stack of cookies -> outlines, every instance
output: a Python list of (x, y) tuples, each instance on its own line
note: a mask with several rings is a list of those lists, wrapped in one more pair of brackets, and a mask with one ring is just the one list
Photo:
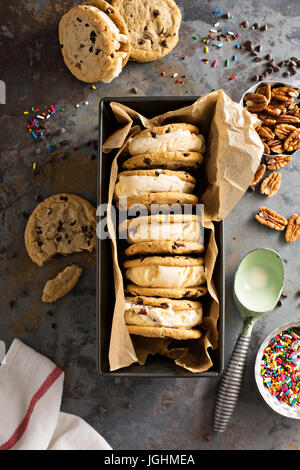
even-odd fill
[[(200, 216), (191, 212), (185, 213), (183, 206), (195, 207), (199, 199), (195, 193), (196, 179), (191, 173), (201, 166), (205, 149), (205, 140), (196, 126), (184, 123), (175, 123), (143, 130), (129, 140), (128, 148), (130, 156), (122, 165), (124, 170), (118, 174), (114, 195), (117, 207), (121, 210), (129, 210), (129, 215), (136, 208), (143, 215), (123, 221), (120, 226), (121, 239), (126, 234), (128, 245), (124, 252), (128, 258), (123, 265), (128, 283), (125, 290), (131, 295), (126, 297), (125, 320), (130, 334), (152, 337), (165, 337), (177, 339), (195, 339), (201, 336), (200, 326), (202, 319), (202, 304), (198, 299), (206, 293), (204, 260), (202, 255), (204, 248)], [(169, 209), (175, 205), (181, 208), (180, 214)]]
[(112, 4), (102, 0), (89, 0), (84, 4), (74, 7), (62, 17), (59, 26), (59, 40), (64, 62), (74, 76), (80, 80), (88, 83), (101, 81), (106, 83), (110, 82), (119, 75), (129, 59), (141, 62), (146, 62), (156, 60), (168, 54), (176, 45), (178, 41), (178, 36), (181, 20), (181, 13), (174, 0), (114, 0)]

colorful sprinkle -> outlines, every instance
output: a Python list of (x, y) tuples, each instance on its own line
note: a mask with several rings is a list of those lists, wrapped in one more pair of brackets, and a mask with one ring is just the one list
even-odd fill
[(229, 59), (226, 59), (225, 63), (225, 67), (228, 67), (229, 65)]
[(237, 78), (237, 77), (238, 76), (234, 75), (230, 77), (230, 80), (233, 80)]
[(273, 337), (264, 351), (261, 363), (261, 369), (260, 373), (263, 378), (264, 385), (268, 388), (269, 392), (281, 402), (284, 402), (290, 406), (300, 406), (300, 328), (292, 328), (281, 332), (275, 337)]
[(216, 59), (213, 63), (212, 67), (215, 68), (218, 63), (218, 59)]
[(237, 60), (237, 56), (235, 55), (233, 55), (232, 60), (235, 61)]
[(213, 14), (218, 14), (223, 13), (223, 10), (219, 9), (221, 10), (215, 10), (214, 9)]

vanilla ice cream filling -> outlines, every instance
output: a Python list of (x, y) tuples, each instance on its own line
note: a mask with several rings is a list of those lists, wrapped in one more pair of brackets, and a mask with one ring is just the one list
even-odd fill
[(179, 150), (180, 151), (193, 151), (203, 153), (205, 150), (205, 141), (203, 135), (192, 133), (191, 131), (183, 129), (179, 129), (175, 131), (163, 134), (156, 134), (155, 137), (144, 136), (133, 138), (129, 145), (129, 151), (131, 155), (136, 155), (148, 153), (162, 152)]
[(175, 266), (158, 266), (139, 266), (127, 268), (125, 277), (138, 286), (145, 287), (176, 288), (198, 286), (204, 282), (204, 266), (185, 266), (181, 267)]
[(151, 192), (169, 192), (176, 191), (186, 193), (192, 193), (195, 186), (193, 183), (182, 180), (176, 175), (168, 175), (161, 173), (155, 176), (145, 175), (138, 175), (120, 176), (115, 188), (115, 196), (118, 198), (125, 196), (129, 197), (136, 196)]
[(107, 14), (101, 10), (96, 7), (91, 6), (87, 6), (87, 9), (91, 10), (103, 20), (112, 34), (115, 47), (117, 51), (120, 47), (120, 42), (127, 43), (128, 39), (126, 35), (120, 33), (119, 29)]
[(171, 303), (167, 308), (140, 305), (130, 302), (125, 302), (125, 323), (138, 326), (145, 326), (160, 327), (160, 326), (177, 328), (182, 329), (190, 329), (200, 324), (202, 319), (202, 309), (173, 310)]
[(200, 223), (195, 221), (185, 223), (166, 223), (150, 222), (149, 224), (145, 223), (138, 224), (133, 230), (129, 229), (128, 234), (128, 242), (133, 243), (157, 240), (167, 240), (184, 241), (193, 242), (202, 240)]

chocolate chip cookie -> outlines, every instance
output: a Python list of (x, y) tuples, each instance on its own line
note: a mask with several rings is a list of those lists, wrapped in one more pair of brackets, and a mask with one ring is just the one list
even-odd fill
[(140, 62), (146, 62), (156, 60), (168, 54), (176, 45), (179, 38), (178, 34), (181, 22), (181, 12), (174, 0), (113, 0), (112, 5), (117, 8), (124, 19), (128, 27), (131, 45), (130, 59)]
[(46, 199), (37, 206), (29, 217), (25, 231), (25, 244), (28, 254), (33, 262), (41, 266), (52, 258), (57, 254), (67, 255), (73, 252), (80, 252), (85, 250), (91, 252), (95, 252), (96, 242), (96, 209), (90, 202), (79, 196), (72, 194), (63, 193), (54, 195)]

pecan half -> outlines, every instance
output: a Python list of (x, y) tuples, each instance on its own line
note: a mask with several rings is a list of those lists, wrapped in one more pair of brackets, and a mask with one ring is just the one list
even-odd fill
[(273, 89), (271, 94), (273, 98), (279, 101), (282, 101), (287, 103), (291, 103), (293, 102), (293, 98), (285, 94), (278, 91), (276, 93), (275, 89)]
[(295, 242), (299, 236), (300, 234), (300, 216), (297, 214), (293, 214), (290, 218), (288, 222), (286, 231), (285, 236), (285, 240), (290, 243)]
[(288, 222), (285, 218), (269, 208), (265, 207), (261, 207), (260, 209), (259, 207), (259, 213), (255, 215), (256, 220), (263, 225), (264, 225), (272, 229), (279, 231), (283, 231), (287, 225)]
[(284, 150), (292, 152), (300, 148), (300, 129), (297, 129), (291, 133), (284, 142)]
[(291, 132), (297, 129), (296, 127), (290, 124), (286, 124), (282, 123), (277, 125), (276, 126), (274, 130), (275, 135), (279, 138), (279, 139), (284, 140), (288, 137)]
[(278, 156), (274, 157), (266, 157), (267, 169), (272, 171), (281, 169), (282, 168), (289, 164), (292, 160), (292, 157), (290, 156)]
[(276, 87), (272, 89), (272, 92), (276, 94), (283, 94), (293, 98), (297, 98), (299, 95), (298, 91), (293, 88), (284, 86), (282, 87)]
[(277, 139), (272, 139), (274, 140), (269, 140), (267, 141), (267, 145), (268, 145), (271, 151), (272, 152), (277, 154), (281, 154), (285, 152), (284, 151), (283, 143), (281, 140)]
[(268, 145), (265, 141), (262, 141), (264, 148), (264, 153), (269, 155), (271, 152), (271, 151)]
[(283, 110), (279, 105), (269, 104), (264, 108), (264, 112), (272, 116), (274, 116), (276, 117), (281, 115), (283, 111)]
[(266, 169), (266, 165), (264, 164), (260, 164), (250, 184), (250, 186), (255, 186), (261, 179), (265, 173)]
[(263, 111), (266, 107), (268, 103), (267, 98), (263, 95), (255, 93), (249, 93), (244, 96), (246, 105), (248, 111), (252, 113), (255, 113)]
[(300, 118), (298, 116), (285, 114), (277, 117), (277, 123), (298, 123), (300, 122)]
[(269, 117), (271, 116), (266, 116), (264, 115), (262, 120), (261, 118), (261, 115), (259, 115), (259, 120), (260, 118), (263, 122), (264, 125), (270, 127), (276, 124), (277, 123), (276, 119), (273, 119)]
[(269, 127), (262, 125), (257, 129), (257, 133), (262, 137), (268, 139), (273, 139), (275, 138), (275, 134), (273, 132)]
[(265, 84), (267, 85), (262, 85), (256, 89), (256, 94), (260, 94), (266, 97), (268, 103), (270, 102), (271, 98), (271, 85), (269, 84)]
[(268, 195), (266, 196), (271, 197), (275, 195), (279, 189), (281, 181), (281, 174), (274, 171), (269, 175), (262, 181), (260, 190), (261, 194)]

